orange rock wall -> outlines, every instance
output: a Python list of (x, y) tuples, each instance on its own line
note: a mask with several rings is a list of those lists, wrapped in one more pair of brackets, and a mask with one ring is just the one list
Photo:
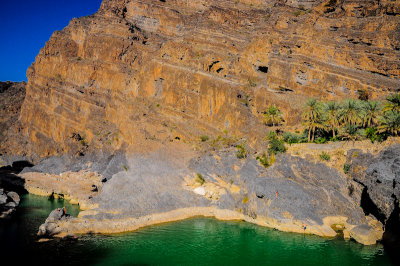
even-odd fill
[[(262, 124), (262, 113), (269, 104), (276, 104), (283, 110), (287, 125), (298, 124), (301, 107), (310, 96), (326, 100), (357, 97), (357, 90), (365, 88), (373, 98), (382, 97), (400, 88), (400, 3), (396, 1), (371, 1), (339, 0), (335, 1), (257, 0), (224, 1), (160, 0), (104, 0), (98, 12), (91, 16), (73, 19), (66, 28), (53, 34), (28, 71), (27, 93), (20, 117), (23, 131), (44, 155), (70, 150), (69, 140), (74, 132), (82, 135), (89, 144), (97, 140), (115, 150), (125, 143), (129, 145), (144, 131), (157, 137), (157, 127), (167, 124), (185, 138), (196, 138), (204, 132), (216, 133), (226, 129), (231, 134), (259, 139), (267, 129)], [(146, 123), (155, 128), (144, 129)]]

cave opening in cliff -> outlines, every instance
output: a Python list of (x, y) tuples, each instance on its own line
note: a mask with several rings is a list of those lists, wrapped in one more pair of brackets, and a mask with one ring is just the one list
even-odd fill
[(213, 61), (208, 67), (208, 72), (210, 72), (212, 68), (215, 64), (219, 63), (221, 61), (216, 60), (218, 61)]
[(366, 215), (372, 214), (375, 218), (376, 217), (384, 226), (386, 221), (386, 216), (377, 206), (372, 200), (369, 195), (368, 192), (368, 188), (366, 187), (364, 187), (361, 196), (361, 200), (360, 205)]
[(263, 73), (268, 73), (268, 67), (266, 66), (258, 66), (258, 69), (257, 70)]

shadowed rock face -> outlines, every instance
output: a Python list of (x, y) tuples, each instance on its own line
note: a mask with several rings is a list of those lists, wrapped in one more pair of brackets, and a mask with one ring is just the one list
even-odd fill
[(137, 139), (157, 138), (162, 130), (174, 132), (181, 137), (196, 138), (206, 131), (212, 134), (226, 129), (233, 134), (254, 137), (263, 135), (262, 113), (269, 104), (277, 104), (284, 112), (286, 120), (290, 126), (297, 122), (300, 107), (309, 96), (330, 99), (355, 97), (360, 89), (366, 89), (372, 98), (380, 97), (399, 87), (400, 69), (400, 43), (398, 38), (400, 5), (397, 1), (363, 1), (345, 0), (329, 1), (297, 0), (189, 1), (174, 0), (160, 1), (151, 0), (137, 1), (104, 0), (98, 12), (91, 16), (73, 19), (66, 28), (53, 34), (28, 71), (27, 96), (21, 114), (23, 133), (33, 144), (31, 149), (41, 155), (69, 152), (84, 154), (87, 148), (100, 147), (113, 151), (125, 144), (134, 144)]
[[(376, 156), (369, 154), (365, 154), (356, 150), (349, 154), (348, 162), (351, 166), (349, 174), (360, 186), (356, 186), (355, 193), (360, 199), (361, 205), (365, 213), (373, 215), (385, 225), (385, 231), (384, 238), (385, 242), (398, 249), (400, 241), (400, 207), (399, 203), (400, 195), (400, 145), (398, 144), (389, 147)], [(395, 251), (396, 257), (399, 257), (398, 252)]]
[(365, 204), (370, 204), (369, 208), (369, 212), (379, 218), (381, 222), (385, 223), (394, 211), (400, 197), (400, 190), (399, 186), (400, 180), (400, 169), (399, 165), (400, 159), (400, 145), (395, 145), (389, 147), (383, 151), (376, 157), (370, 154), (365, 154), (360, 151), (355, 150), (350, 153), (348, 162), (351, 166), (349, 175), (362, 186), (362, 190), (360, 202), (364, 200)]

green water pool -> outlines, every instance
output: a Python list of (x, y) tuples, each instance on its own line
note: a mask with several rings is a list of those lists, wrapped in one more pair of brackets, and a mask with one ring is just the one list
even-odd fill
[[(391, 265), (391, 261), (382, 245), (364, 246), (352, 241), (346, 241), (340, 238), (328, 239), (315, 236), (281, 232), (243, 222), (224, 222), (209, 218), (194, 218), (177, 222), (148, 227), (135, 232), (111, 235), (87, 235), (74, 239), (62, 240), (58, 239), (41, 243), (37, 242), (36, 233), (40, 224), (45, 220), (51, 210), (64, 205), (63, 200), (50, 200), (44, 197), (29, 195), (23, 195), (22, 204), (12, 219), (0, 222), (0, 259), (11, 259), (16, 262), (65, 265)], [(67, 210), (75, 216), (80, 211), (77, 207), (66, 204)]]

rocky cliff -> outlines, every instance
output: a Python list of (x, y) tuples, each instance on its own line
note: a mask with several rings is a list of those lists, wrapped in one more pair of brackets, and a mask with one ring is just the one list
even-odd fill
[[(23, 103), (25, 96), (25, 92), (26, 82), (12, 82), (8, 81), (6, 82), (0, 82), (0, 157), (3, 152), (8, 149), (3, 146), (7, 144), (8, 138), (13, 138), (12, 134), (12, 130), (9, 131), (9, 129), (15, 127), (20, 114), (21, 107)], [(0, 166), (3, 166), (3, 164), (0, 160)]]
[(65, 29), (55, 32), (28, 70), (27, 96), (22, 108), (19, 127), (31, 144), (18, 150), (28, 154), (30, 150), (42, 156), (68, 152), (84, 155), (88, 150), (99, 148), (112, 151), (149, 140), (162, 143), (178, 139), (189, 140), (198, 137), (205, 132), (210, 135), (226, 129), (230, 134), (246, 135), (252, 143), (266, 132), (266, 127), (262, 125), (262, 114), (269, 104), (277, 104), (283, 111), (288, 125), (296, 125), (300, 107), (309, 96), (327, 99), (356, 97), (359, 89), (367, 90), (372, 98), (379, 98), (400, 87), (400, 1), (328, 0), (238, 0), (234, 1), (146, 0), (140, 1), (104, 0), (98, 12), (91, 16), (73, 19)]
[(384, 242), (391, 246), (396, 257), (399, 258), (398, 252), (400, 245), (400, 206), (399, 202), (400, 196), (400, 191), (399, 187), (400, 179), (400, 169), (399, 165), (400, 159), (400, 145), (398, 144), (389, 147), (376, 156), (356, 150), (349, 153), (347, 162), (350, 166), (349, 175), (356, 183), (350, 187), (352, 192), (363, 209), (366, 215), (373, 214), (385, 227), (385, 232), (383, 238)]

